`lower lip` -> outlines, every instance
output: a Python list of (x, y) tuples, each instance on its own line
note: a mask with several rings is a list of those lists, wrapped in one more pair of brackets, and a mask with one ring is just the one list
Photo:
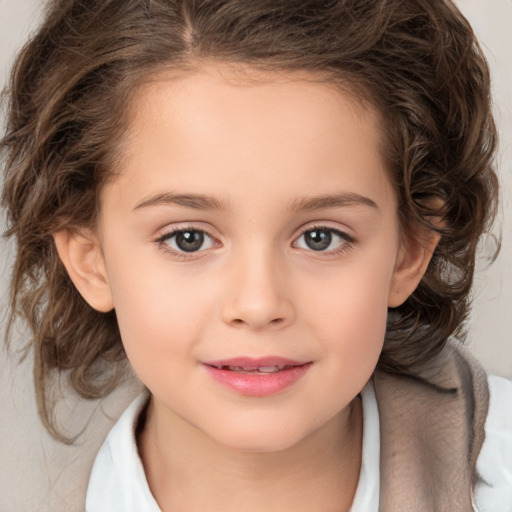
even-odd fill
[(214, 380), (233, 390), (245, 396), (262, 397), (273, 395), (278, 393), (286, 389), (294, 384), (304, 376), (312, 364), (307, 362), (307, 364), (296, 366), (273, 373), (267, 374), (258, 374), (244, 373), (228, 370), (223, 370), (211, 366), (205, 365), (206, 370)]

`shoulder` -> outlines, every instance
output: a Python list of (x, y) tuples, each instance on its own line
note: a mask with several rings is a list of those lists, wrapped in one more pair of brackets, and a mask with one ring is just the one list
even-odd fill
[(480, 453), (477, 464), (477, 470), (480, 477), (480, 483), (477, 488), (476, 493), (477, 510), (481, 512), (494, 511), (512, 512), (512, 381), (491, 374), (488, 378), (490, 398), (489, 403), (489, 409), (485, 425), (485, 440)]
[[(510, 381), (488, 376), (476, 359), (458, 343), (451, 341), (439, 355), (421, 368), (415, 376), (375, 374), (375, 389), (380, 419), (381, 435), (381, 483), (385, 484), (381, 490), (381, 503), (390, 504), (389, 510), (397, 510), (399, 499), (431, 504), (430, 510), (461, 510), (460, 504), (464, 503), (467, 510), (473, 501), (476, 510), (511, 512), (512, 435), (510, 421)], [(403, 493), (403, 485), (393, 477), (398, 474), (412, 484), (410, 493)], [(418, 467), (413, 456), (419, 452), (424, 462)], [(427, 489), (424, 484), (426, 474), (431, 484)], [(496, 451), (500, 451), (500, 463), (496, 463)], [(403, 475), (403, 468), (407, 468), (407, 474)]]
[(139, 416), (146, 406), (149, 396), (145, 393), (137, 397), (124, 412), (112, 429), (97, 455), (92, 470), (86, 496), (86, 512), (103, 512), (107, 510), (122, 510), (126, 512), (161, 512), (150, 492), (138, 452), (135, 436), (135, 431)]

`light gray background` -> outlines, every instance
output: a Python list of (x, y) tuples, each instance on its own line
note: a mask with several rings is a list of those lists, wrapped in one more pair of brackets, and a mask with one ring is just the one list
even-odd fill
[[(0, 512), (57, 511), (69, 512), (84, 510), (80, 498), (95, 451), (112, 422), (137, 392), (137, 384), (128, 383), (104, 401), (85, 404), (70, 396), (60, 408), (60, 413), (75, 433), (87, 423), (86, 430), (74, 446), (65, 446), (52, 440), (39, 424), (34, 402), (30, 359), (17, 366), (4, 352), (0, 350), (0, 506)], [(488, 269), (486, 257), (492, 249), (492, 243), (483, 244), (474, 291), (474, 307), (470, 322), (469, 346), (489, 371), (512, 378), (512, 58), (512, 0), (458, 0), (458, 5), (473, 25), (483, 45), (491, 66), (494, 83), (495, 111), (501, 135), (501, 144), (498, 164), (502, 188), (500, 213), (495, 233), (502, 236), (502, 249), (498, 260)], [(43, 2), (39, 0), (0, 0), (0, 88), (4, 84), (15, 53), (36, 25)], [(7, 285), (10, 259), (8, 245), (2, 240), (0, 247), (0, 306), (3, 318), (7, 296)]]

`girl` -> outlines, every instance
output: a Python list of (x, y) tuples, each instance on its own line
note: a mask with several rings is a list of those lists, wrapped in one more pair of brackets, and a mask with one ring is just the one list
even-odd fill
[[(480, 366), (450, 336), (462, 336), (478, 240), (493, 219), (498, 184), (491, 164), (495, 148), (495, 129), (489, 107), (489, 73), (469, 25), (449, 0), (59, 0), (50, 2), (44, 25), (18, 58), (11, 86), (8, 130), (3, 142), (5, 165), (4, 203), (9, 222), (8, 234), (16, 238), (17, 256), (12, 281), (12, 311), (21, 314), (32, 330), (39, 411), (46, 427), (57, 436), (50, 398), (58, 371), (69, 377), (69, 384), (85, 398), (100, 397), (113, 389), (126, 370), (126, 358), (147, 390), (122, 414), (97, 456), (86, 493), (86, 511), (275, 510), (276, 511), (510, 510), (510, 465), (496, 458), (510, 449), (511, 421), (495, 398), (489, 403), (489, 382)], [(509, 382), (490, 379), (492, 396), (510, 391)]]

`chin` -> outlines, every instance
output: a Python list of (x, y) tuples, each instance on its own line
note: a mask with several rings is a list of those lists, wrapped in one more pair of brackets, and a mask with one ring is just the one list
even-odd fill
[(281, 452), (291, 448), (298, 444), (307, 437), (307, 433), (298, 431), (297, 429), (290, 428), (290, 424), (283, 428), (283, 425), (274, 425), (265, 427), (261, 425), (257, 428), (253, 425), (249, 428), (237, 427), (237, 428), (218, 436), (211, 436), (218, 442), (228, 448), (242, 452), (253, 453), (272, 453)]

